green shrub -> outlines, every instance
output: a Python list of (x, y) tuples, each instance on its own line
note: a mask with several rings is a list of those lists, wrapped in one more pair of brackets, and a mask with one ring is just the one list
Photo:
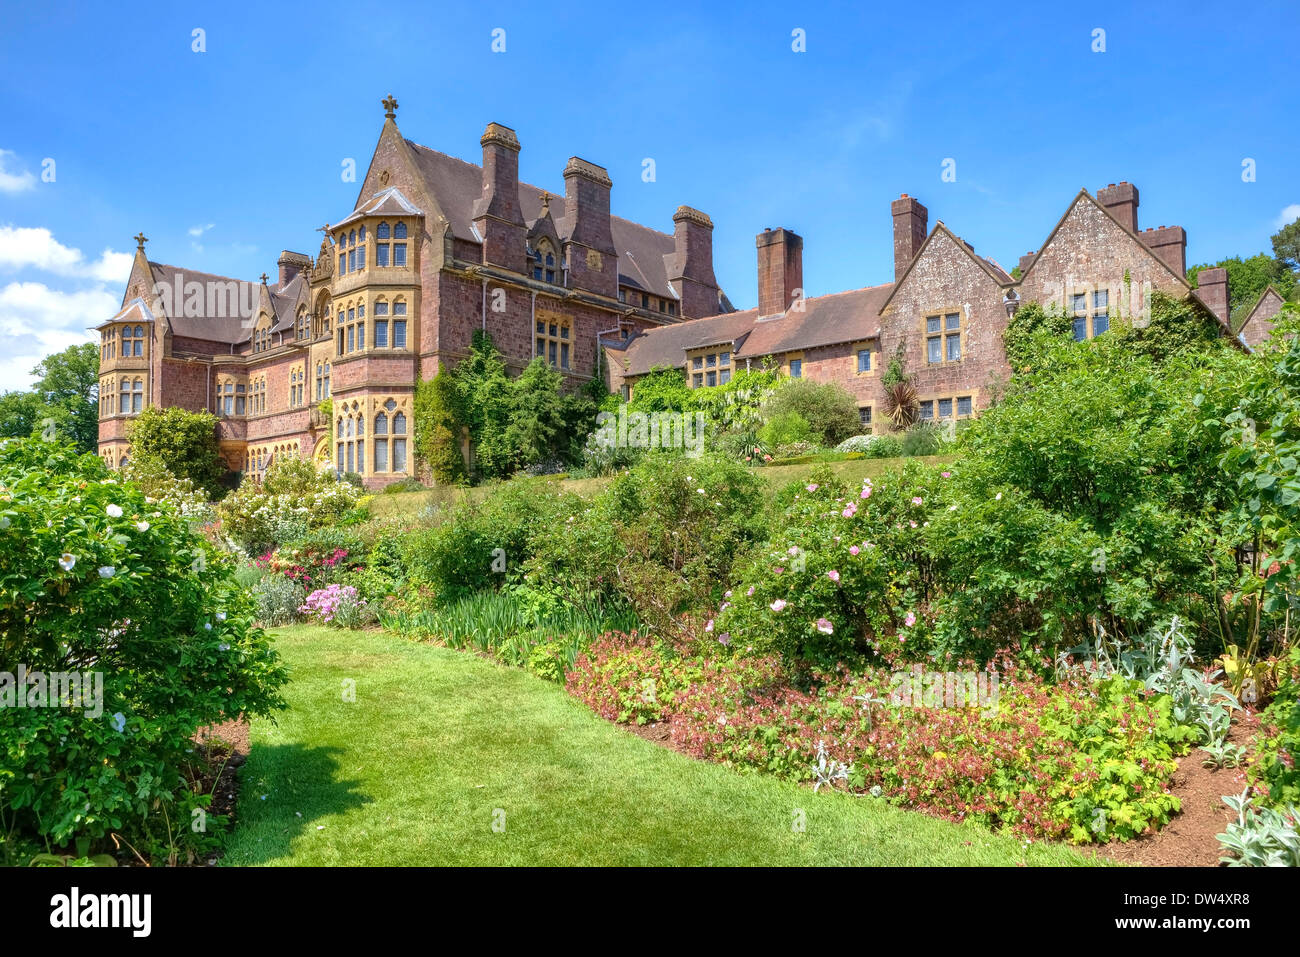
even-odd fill
[(444, 524), (412, 534), (405, 544), (404, 559), (412, 581), (431, 590), (439, 601), (449, 601), (467, 594), (520, 580), (534, 549), (534, 537), (579, 510), (583, 502), (546, 484), (508, 483), (495, 487), (482, 502), (462, 502), (454, 506)]
[(236, 547), (253, 554), (261, 554), (284, 542), (300, 538), (317, 528), (339, 524), (356, 506), (359, 496), (355, 486), (345, 481), (338, 481), (330, 471), (317, 471), (311, 462), (287, 457), (271, 466), (264, 483), (245, 482), (217, 506), (217, 513), (222, 523), (222, 534)]
[(233, 563), (211, 550), (171, 506), (148, 502), (140, 489), (111, 475), (98, 457), (38, 441), (10, 440), (0, 448), (0, 638), (5, 662), (24, 665), (30, 672), (97, 672), (102, 675), (102, 713), (66, 707), (0, 708), (0, 809), (6, 833), (5, 852), (11, 862), (34, 843), (59, 846), (75, 841), (105, 849), (109, 832), (121, 833), (145, 854), (170, 859), (204, 837), (188, 828), (192, 809), (206, 805), (208, 796), (192, 789), (187, 775), (196, 728), (239, 715), (266, 716), (284, 705), (279, 692), (287, 677), (265, 635), (252, 626), (251, 603), (232, 578)]
[(987, 411), (959, 438), (964, 453), (951, 490), (953, 509), (933, 517), (929, 546), (947, 583), (935, 604), (938, 650), (984, 660), (998, 649), (1040, 646), (1046, 651), (1082, 644), (1100, 627), (1109, 635), (1131, 637), (1175, 616), (1198, 626), (1195, 641), (1201, 650), (1219, 648), (1240, 614), (1215, 596), (1237, 588), (1235, 549), (1245, 537), (1214, 519), (1235, 498), (1218, 462), (1226, 447), (1221, 421), (1241, 400), (1241, 385), (1259, 375), (1250, 357), (1217, 349), (1158, 360), (1132, 352), (1108, 334), (1086, 344), (1060, 343), (1043, 352), (1033, 370), (1022, 373), (999, 403)]
[(895, 458), (903, 455), (903, 446), (902, 441), (899, 437), (892, 435), (879, 435), (867, 447), (864, 452), (865, 456), (870, 459)]
[(1295, 646), (1290, 651), (1277, 694), (1262, 716), (1262, 723), (1265, 733), (1259, 743), (1257, 762), (1251, 767), (1250, 778), (1255, 787), (1264, 794), (1262, 803), (1269, 807), (1280, 808), (1290, 805), (1300, 805), (1300, 646)]
[(759, 431), (759, 441), (764, 445), (776, 449), (802, 443), (814, 447), (816, 440), (816, 436), (808, 421), (799, 413), (794, 411), (788, 411), (770, 416)]
[(901, 454), (908, 457), (936, 455), (940, 452), (943, 442), (942, 434), (939, 426), (932, 422), (922, 421), (914, 424), (904, 434), (901, 445)]
[(267, 574), (254, 584), (251, 591), (254, 603), (256, 620), (264, 626), (273, 627), (291, 624), (300, 619), (299, 608), (305, 599), (306, 591), (302, 584), (280, 574)]
[(812, 667), (830, 668), (841, 662), (862, 662), (880, 653), (906, 652), (909, 639), (916, 644), (924, 632), (921, 608), (933, 585), (933, 563), (925, 551), (926, 522), (943, 501), (944, 480), (936, 470), (912, 462), (900, 473), (888, 473), (875, 484), (866, 479), (860, 487), (848, 489), (824, 466), (803, 482), (792, 483), (778, 494), (779, 513), (772, 523), (772, 536), (736, 567), (732, 585), (718, 611), (714, 633), (727, 636), (730, 644), (754, 648), (756, 654), (775, 654), (805, 676)]
[[(843, 386), (832, 382), (819, 382), (803, 378), (791, 378), (781, 382), (764, 406), (763, 411), (768, 423), (794, 413), (808, 424), (811, 434), (805, 439), (831, 447), (862, 431), (857, 401)], [(804, 441), (802, 437), (786, 441)]]
[(384, 487), (382, 494), (396, 494), (408, 492), (423, 491), (427, 488), (422, 482), (415, 478), (409, 477), (390, 484)]
[(654, 454), (611, 482), (602, 498), (601, 507), (615, 529), (621, 554), (611, 572), (618, 588), (643, 620), (662, 630), (676, 627), (676, 615), (683, 609), (698, 609), (715, 597), (730, 574), (732, 562), (749, 544), (762, 538), (766, 528), (763, 480), (744, 464), (712, 454), (695, 458)]
[(126, 435), (131, 444), (132, 457), (156, 460), (173, 476), (191, 481), (196, 489), (203, 489), (211, 499), (221, 497), (225, 491), (220, 480), (227, 470), (221, 458), (216, 434), (217, 416), (205, 411), (195, 412), (178, 407), (159, 408), (151, 406), (128, 422)]

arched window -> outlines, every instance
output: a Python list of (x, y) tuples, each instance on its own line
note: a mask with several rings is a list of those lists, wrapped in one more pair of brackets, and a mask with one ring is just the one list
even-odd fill
[(376, 238), (380, 240), (385, 240), (390, 238), (390, 225), (386, 222), (380, 222), (376, 229)]
[(137, 413), (141, 412), (143, 407), (143, 381), (139, 378), (135, 378), (132, 387), (132, 412)]
[(330, 384), (330, 363), (326, 360), (324, 367), (324, 398), (330, 398), (331, 393)]
[(305, 339), (309, 337), (309, 319), (305, 307), (299, 309), (297, 321), (297, 337), (300, 339)]
[(127, 414), (130, 412), (130, 380), (126, 378), (120, 379), (119, 406), (119, 414)]
[(349, 235), (349, 243), (348, 243), (350, 247), (356, 245), (356, 231), (352, 230)]
[(364, 224), (358, 228), (358, 240), (364, 244), (366, 237), (366, 229)]
[(394, 230), (394, 238), (399, 239), (403, 239), (407, 238), (407, 228), (404, 222), (400, 221), (396, 223)]
[(374, 422), (374, 472), (404, 473), (406, 469), (407, 452), (406, 441), (406, 415), (397, 410), (397, 404), (392, 398), (384, 403), (384, 411), (377, 413)]

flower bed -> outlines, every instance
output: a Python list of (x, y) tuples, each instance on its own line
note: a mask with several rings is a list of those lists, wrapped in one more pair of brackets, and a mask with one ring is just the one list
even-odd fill
[(1183, 751), (1195, 732), (1172, 721), (1170, 698), (1146, 693), (1140, 683), (1114, 676), (1102, 682), (1070, 681), (1055, 686), (1027, 673), (985, 672), (980, 699), (963, 708), (950, 680), (936, 692), (934, 673), (869, 670), (863, 674), (822, 674), (814, 691), (794, 688), (774, 657), (709, 657), (632, 635), (606, 635), (578, 658), (566, 681), (569, 691), (609, 720), (638, 723), (667, 719), (673, 746), (685, 753), (744, 770), (773, 773), (792, 780), (840, 787), (952, 820), (973, 820), (995, 829), (1006, 827), (1026, 836), (1088, 842), (1130, 838), (1164, 824), (1180, 805), (1169, 791), (1176, 753)]

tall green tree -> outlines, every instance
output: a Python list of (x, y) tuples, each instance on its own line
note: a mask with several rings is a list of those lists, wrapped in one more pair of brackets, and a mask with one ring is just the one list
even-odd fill
[(1272, 246), (1276, 259), (1288, 269), (1293, 272), (1300, 271), (1300, 217), (1281, 229), (1271, 237)]
[(99, 356), (98, 347), (92, 343), (71, 346), (40, 361), (31, 372), (38, 380), (31, 391), (0, 394), (0, 437), (29, 437), (34, 435), (71, 442), (79, 451), (94, 452), (98, 438), (98, 386)]

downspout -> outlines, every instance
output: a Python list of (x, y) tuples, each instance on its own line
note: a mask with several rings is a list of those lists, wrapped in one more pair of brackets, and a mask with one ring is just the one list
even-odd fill
[(486, 275), (482, 282), (481, 315), (482, 330), (486, 333), (486, 298), (488, 281)]

